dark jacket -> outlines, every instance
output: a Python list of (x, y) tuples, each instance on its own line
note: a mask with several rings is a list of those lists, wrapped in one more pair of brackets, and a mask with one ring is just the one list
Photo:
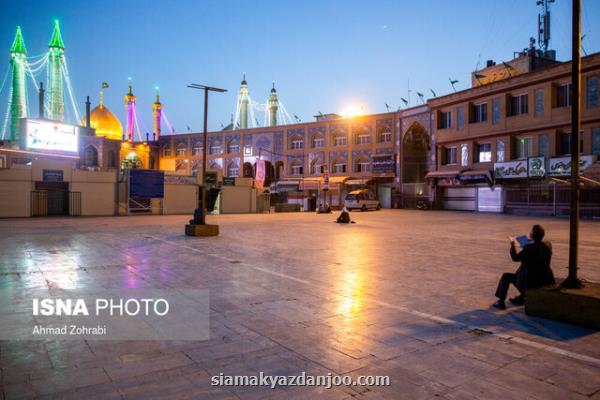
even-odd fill
[(517, 288), (522, 292), (530, 288), (537, 288), (555, 283), (554, 276), (550, 266), (552, 251), (552, 245), (548, 242), (535, 242), (526, 245), (518, 254), (514, 245), (511, 245), (510, 254), (513, 261), (520, 261), (521, 263), (517, 271)]

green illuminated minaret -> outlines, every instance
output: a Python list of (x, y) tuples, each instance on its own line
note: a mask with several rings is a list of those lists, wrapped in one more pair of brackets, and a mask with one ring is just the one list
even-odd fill
[(27, 50), (26, 49), (20, 26), (18, 26), (15, 37), (10, 51), (12, 71), (12, 87), (10, 109), (10, 127), (9, 140), (18, 140), (20, 131), (20, 119), (27, 116), (27, 101), (25, 81), (26, 61)]
[(277, 112), (279, 107), (278, 104), (278, 99), (276, 90), (273, 82), (273, 86), (268, 100), (268, 110), (269, 126), (276, 126), (277, 124)]
[(248, 128), (248, 120), (249, 114), (248, 116), (249, 111), (248, 107), (250, 102), (249, 99), (249, 92), (247, 83), (245, 79), (245, 73), (241, 84), (238, 97), (239, 117), (239, 128), (244, 129)]
[(48, 118), (53, 120), (64, 121), (64, 105), (62, 68), (64, 52), (64, 46), (59, 26), (59, 21), (55, 19), (55, 25), (51, 40), (48, 46), (49, 48), (48, 58), (49, 78), (49, 101)]

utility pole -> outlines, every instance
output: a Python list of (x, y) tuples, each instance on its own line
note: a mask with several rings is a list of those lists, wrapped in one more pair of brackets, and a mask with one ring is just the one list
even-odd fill
[(202, 184), (200, 188), (200, 194), (202, 206), (201, 213), (201, 224), (206, 225), (206, 214), (207, 210), (206, 203), (206, 180), (207, 158), (207, 133), (208, 111), (208, 97), (209, 91), (219, 92), (222, 93), (228, 90), (197, 84), (189, 84), (188, 88), (203, 90), (204, 92), (204, 110), (203, 133), (203, 157), (202, 180)]
[(580, 191), (579, 185), (580, 181), (580, 106), (581, 102), (580, 95), (580, 86), (581, 64), (580, 54), (581, 42), (581, 0), (573, 0), (572, 13), (572, 67), (571, 71), (572, 85), (571, 128), (571, 194), (570, 217), (569, 259), (568, 272), (568, 277), (563, 283), (563, 287), (574, 288), (581, 287), (581, 282), (577, 276), (578, 254), (578, 231), (579, 225)]

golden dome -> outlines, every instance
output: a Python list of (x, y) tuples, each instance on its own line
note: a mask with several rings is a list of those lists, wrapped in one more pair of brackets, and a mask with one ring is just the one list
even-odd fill
[[(95, 129), (96, 136), (107, 137), (105, 138), (116, 140), (122, 140), (123, 136), (123, 128), (121, 123), (117, 117), (106, 107), (101, 102), (100, 105), (95, 108), (91, 111), (91, 127)], [(85, 118), (82, 122), (85, 126)]]

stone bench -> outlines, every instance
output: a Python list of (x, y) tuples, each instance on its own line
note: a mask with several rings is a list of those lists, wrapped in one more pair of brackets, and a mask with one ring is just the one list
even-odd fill
[(525, 301), (525, 312), (527, 315), (565, 322), (600, 329), (600, 283), (596, 283), (584, 282), (583, 287), (579, 289), (572, 289), (562, 288), (559, 281), (557, 285), (536, 289), (528, 289)]

